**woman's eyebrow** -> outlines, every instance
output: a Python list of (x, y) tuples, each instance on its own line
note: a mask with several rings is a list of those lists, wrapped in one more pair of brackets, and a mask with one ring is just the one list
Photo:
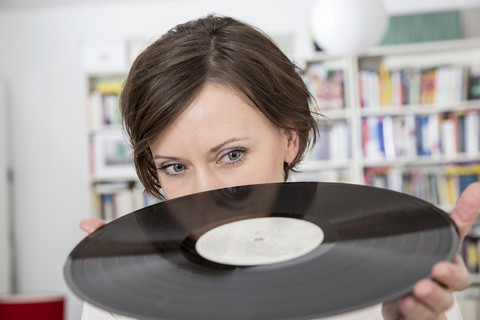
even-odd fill
[[(209, 151), (209, 153), (216, 153), (222, 148), (230, 143), (235, 142), (246, 140), (248, 139), (246, 138), (231, 138), (221, 143), (216, 146), (212, 147)], [(171, 160), (175, 161), (179, 161), (182, 159), (178, 157), (159, 155), (154, 155), (154, 160), (161, 159)]]
[(154, 158), (154, 160), (159, 159), (174, 160), (180, 160), (180, 158), (167, 156), (157, 155), (155, 155)]
[(232, 138), (230, 139), (225, 141), (214, 147), (210, 149), (210, 153), (217, 153), (221, 148), (230, 143), (235, 142), (241, 141), (244, 140), (248, 139), (246, 138)]

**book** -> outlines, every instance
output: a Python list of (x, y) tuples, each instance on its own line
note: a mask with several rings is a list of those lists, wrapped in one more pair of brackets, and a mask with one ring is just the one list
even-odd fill
[(479, 112), (475, 111), (467, 111), (465, 116), (464, 129), (465, 131), (463, 135), (462, 135), (465, 140), (465, 153), (469, 155), (475, 155), (479, 153), (480, 149), (479, 150), (480, 136), (480, 121)]
[(95, 184), (94, 189), (100, 204), (101, 218), (107, 221), (111, 221), (124, 215), (145, 207), (159, 202), (160, 200), (145, 194), (143, 187), (138, 182), (130, 181), (119, 181), (115, 182), (103, 182)]
[(331, 122), (322, 122), (319, 126), (319, 134), (317, 138), (317, 142), (310, 153), (309, 160), (346, 160), (351, 158), (350, 149), (350, 128), (346, 122), (342, 121), (335, 121)]
[(380, 167), (368, 168), (364, 170), (364, 183), (366, 184), (403, 192), (410, 194), (445, 208), (451, 208), (455, 203), (458, 198), (468, 185), (476, 181), (480, 181), (480, 164), (469, 164), (465, 165), (449, 165), (444, 168), (441, 166), (416, 166), (399, 168), (397, 167)]
[(87, 115), (89, 127), (93, 129), (107, 127), (120, 127), (122, 123), (122, 120), (119, 108), (119, 97), (123, 84), (123, 80), (117, 79), (108, 79), (104, 80), (95, 80), (92, 82), (87, 101)]
[(308, 89), (313, 97), (315, 98), (318, 109), (345, 109), (344, 86), (344, 75), (343, 70), (337, 69), (331, 69), (330, 67), (320, 63), (309, 65), (305, 73), (304, 80)]
[(407, 67), (396, 69), (391, 69), (383, 62), (379, 64), (378, 71), (371, 68), (359, 71), (360, 105), (364, 108), (368, 108), (381, 106), (386, 107), (393, 107), (422, 104), (429, 105), (433, 104), (440, 105), (445, 105), (462, 102), (468, 99), (480, 99), (480, 70), (480, 66), (471, 66), (456, 64), (435, 66), (435, 67), (422, 68), (406, 66)]

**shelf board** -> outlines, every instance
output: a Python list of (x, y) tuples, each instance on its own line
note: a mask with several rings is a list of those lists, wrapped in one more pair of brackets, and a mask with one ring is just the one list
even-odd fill
[(321, 109), (317, 111), (321, 114), (316, 116), (317, 121), (320, 122), (324, 122), (340, 120), (346, 120), (350, 118), (350, 110), (346, 109)]
[(387, 167), (394, 166), (392, 167), (418, 166), (441, 165), (475, 162), (480, 162), (480, 154), (473, 155), (469, 155), (461, 154), (462, 155), (448, 156), (428, 156), (407, 158), (389, 159), (379, 159), (375, 160), (363, 159), (363, 168), (376, 167)]
[(369, 49), (363, 54), (359, 56), (359, 58), (370, 57), (394, 55), (427, 53), (455, 51), (455, 50), (474, 49), (478, 49), (480, 46), (480, 38), (469, 38), (467, 39), (461, 39), (425, 42), (421, 43), (403, 44), (373, 47)]
[(365, 117), (368, 116), (397, 115), (426, 114), (431, 114), (449, 112), (453, 111), (458, 112), (463, 112), (469, 110), (480, 110), (480, 100), (468, 100), (454, 103), (444, 104), (424, 104), (401, 106), (386, 106), (376, 107), (362, 108), (360, 111), (361, 116)]
[(120, 175), (95, 175), (91, 176), (90, 181), (93, 184), (99, 183), (118, 182), (129, 181), (127, 182), (134, 181), (134, 182), (138, 181), (138, 179), (137, 175), (133, 172), (132, 174)]
[(351, 160), (347, 159), (348, 160), (342, 159), (344, 160), (307, 160), (301, 163), (296, 169), (300, 172), (311, 171), (334, 170), (349, 169), (351, 165)]
[[(359, 59), (374, 57), (419, 54), (429, 54), (439, 52), (445, 52), (461, 50), (472, 50), (480, 48), (480, 38), (476, 37), (477, 38), (469, 38), (449, 40), (435, 41), (405, 44), (378, 46), (372, 47), (368, 49), (354, 58)], [(290, 58), (295, 61), (296, 61), (312, 63), (346, 59), (347, 58), (341, 56), (331, 55), (321, 51), (319, 51), (307, 56), (295, 56)]]

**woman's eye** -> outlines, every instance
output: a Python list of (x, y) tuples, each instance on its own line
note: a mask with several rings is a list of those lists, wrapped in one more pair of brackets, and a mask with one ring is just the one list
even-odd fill
[(181, 164), (176, 164), (172, 166), (172, 169), (176, 172), (178, 173), (179, 172), (183, 171), (185, 168), (185, 166)]
[(177, 175), (183, 172), (186, 168), (186, 166), (182, 164), (168, 164), (170, 165), (165, 165), (160, 168), (160, 170), (164, 171), (166, 174), (173, 175)]
[(221, 159), (220, 162), (223, 162), (227, 164), (231, 164), (236, 163), (243, 160), (246, 150), (242, 148), (239, 148), (232, 150), (224, 154)]

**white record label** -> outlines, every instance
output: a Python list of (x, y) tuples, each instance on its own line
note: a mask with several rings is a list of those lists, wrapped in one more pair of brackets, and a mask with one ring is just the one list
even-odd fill
[(208, 231), (200, 237), (196, 243), (196, 250), (202, 257), (213, 262), (229, 265), (244, 266), (262, 265), (283, 262), (300, 257), (314, 250), (324, 240), (324, 234), (320, 227), (308, 221), (293, 218), (273, 217), (264, 217), (237, 221), (220, 226)]

